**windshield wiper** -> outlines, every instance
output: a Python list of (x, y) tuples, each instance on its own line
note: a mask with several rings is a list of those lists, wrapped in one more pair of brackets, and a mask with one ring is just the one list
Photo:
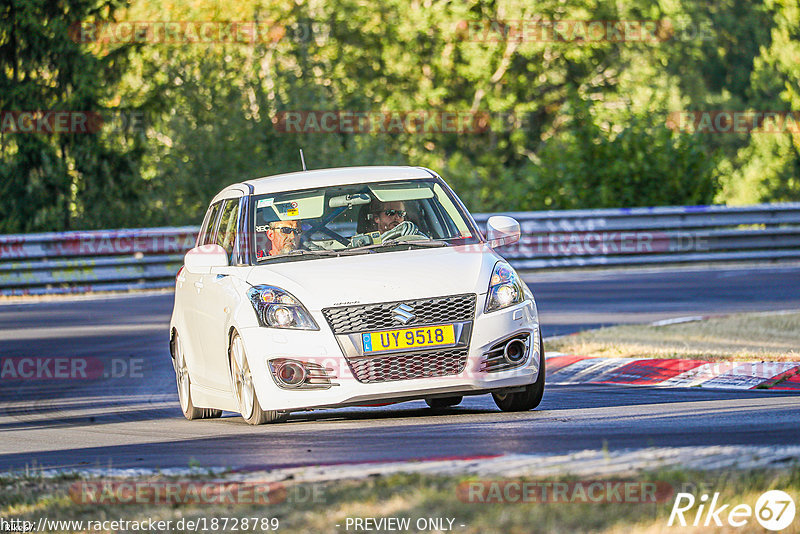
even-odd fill
[(259, 263), (267, 262), (274, 260), (307, 256), (315, 256), (334, 257), (369, 253), (381, 248), (394, 248), (398, 247), (402, 248), (409, 247), (435, 248), (447, 246), (447, 242), (443, 240), (433, 239), (427, 239), (416, 241), (396, 241), (392, 240), (384, 243), (379, 243), (352, 248), (310, 250), (298, 249), (282, 254), (274, 256), (270, 256), (260, 259)]
[(305, 256), (329, 256), (334, 257), (344, 255), (348, 255), (351, 249), (341, 249), (331, 250), (327, 249), (313, 250), (297, 249), (292, 251), (285, 253), (260, 259), (259, 262), (262, 262), (272, 260), (277, 260), (283, 258), (289, 258)]
[(440, 239), (426, 239), (428, 240), (414, 241), (402, 242), (402, 244), (417, 245), (424, 247), (428, 247), (433, 248), (437, 247), (448, 246), (447, 241)]
[(436, 239), (424, 239), (426, 240), (406, 241), (401, 241), (391, 240), (386, 242), (373, 244), (349, 249), (353, 251), (372, 250), (391, 247), (403, 247), (410, 246), (408, 247), (419, 246), (425, 248), (432, 248), (448, 246), (447, 241)]

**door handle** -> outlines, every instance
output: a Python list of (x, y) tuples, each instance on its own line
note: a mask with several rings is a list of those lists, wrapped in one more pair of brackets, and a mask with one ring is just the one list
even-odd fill
[(201, 289), (204, 287), (202, 281), (196, 281), (195, 280), (194, 285), (197, 289)]

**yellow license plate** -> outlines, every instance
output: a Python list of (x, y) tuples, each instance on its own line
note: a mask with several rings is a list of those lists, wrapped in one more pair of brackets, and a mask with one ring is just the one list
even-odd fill
[(435, 326), (411, 328), (379, 332), (363, 333), (362, 337), (364, 352), (373, 352), (390, 350), (409, 349), (424, 347), (455, 344), (454, 329), (452, 324)]

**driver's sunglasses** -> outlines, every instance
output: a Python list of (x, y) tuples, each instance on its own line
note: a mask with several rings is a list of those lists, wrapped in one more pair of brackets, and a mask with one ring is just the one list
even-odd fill
[(383, 211), (384, 214), (389, 217), (398, 216), (402, 218), (405, 218), (407, 212), (404, 210), (388, 209)]
[(291, 234), (299, 235), (303, 232), (300, 229), (292, 227), (276, 227), (278, 228), (274, 228), (274, 230), (278, 230), (282, 233), (286, 235)]

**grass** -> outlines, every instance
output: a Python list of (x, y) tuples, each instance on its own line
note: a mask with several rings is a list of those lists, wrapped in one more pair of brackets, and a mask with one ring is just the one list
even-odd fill
[[(720, 504), (726, 503), (754, 505), (760, 494), (769, 489), (782, 489), (800, 503), (800, 466), (795, 464), (779, 470), (711, 472), (661, 471), (627, 477), (628, 481), (655, 482), (670, 491), (659, 503), (467, 503), (457, 491), (459, 484), (480, 480), (474, 477), (455, 477), (420, 475), (397, 475), (357, 481), (339, 481), (318, 485), (314, 491), (315, 498), (292, 498), (292, 490), (287, 501), (269, 505), (227, 505), (77, 504), (68, 494), (74, 480), (25, 478), (0, 480), (0, 516), (37, 522), (40, 516), (62, 520), (83, 520), (120, 519), (132, 521), (152, 520), (193, 520), (216, 517), (263, 517), (278, 518), (281, 532), (346, 532), (347, 518), (374, 518), (389, 517), (410, 518), (413, 532), (416, 521), (421, 518), (452, 518), (454, 532), (465, 533), (592, 532), (622, 533), (671, 531), (667, 524), (676, 492), (687, 491), (696, 495), (720, 493)], [(764, 532), (752, 517), (747, 525), (735, 532)], [(800, 532), (800, 521), (796, 520), (784, 533)], [(561, 477), (549, 481), (573, 481), (577, 479)], [(294, 494), (306, 496), (313, 492), (303, 491)], [(530, 479), (504, 479), (514, 481), (530, 481)], [(500, 480), (499, 476), (482, 480)], [(693, 519), (696, 507), (690, 511)], [(700, 527), (697, 532), (709, 530)]]
[(743, 313), (697, 321), (661, 326), (637, 325), (624, 325), (587, 331), (554, 340), (547, 345), (548, 350), (587, 356), (653, 358), (690, 358), (717, 361), (800, 361), (800, 312), (785, 313)]

